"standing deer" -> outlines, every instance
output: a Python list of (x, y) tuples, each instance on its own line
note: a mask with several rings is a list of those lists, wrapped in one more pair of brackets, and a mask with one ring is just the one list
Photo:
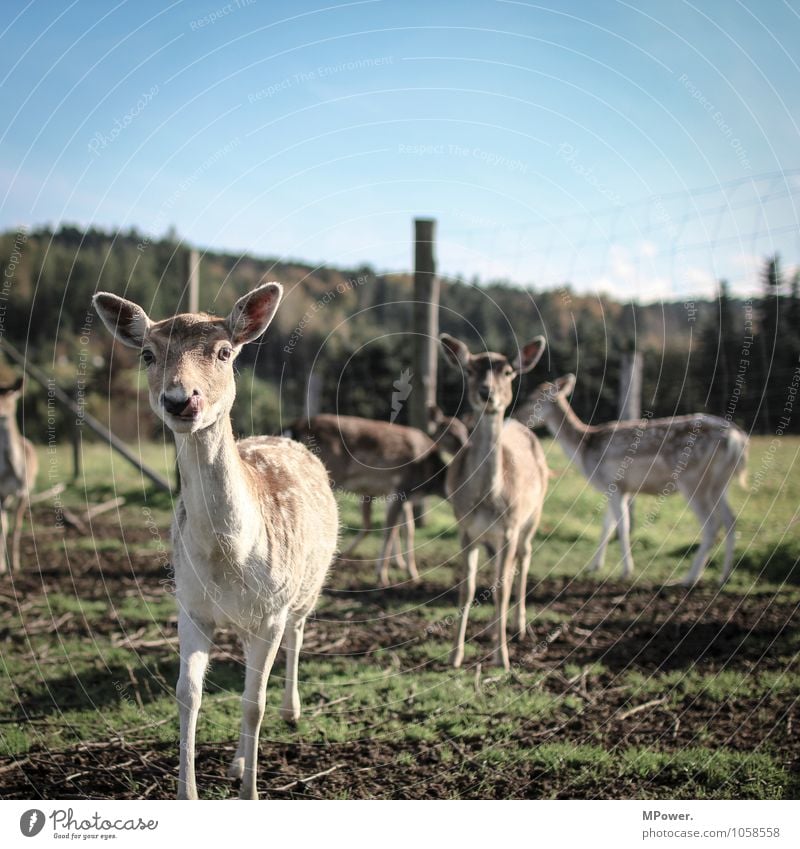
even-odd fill
[(286, 653), (286, 684), (280, 715), (289, 722), (300, 716), (298, 664), (306, 618), (313, 609), (335, 551), (338, 531), (337, 508), (323, 464), (301, 445), (285, 438), (260, 436), (235, 442), (229, 413), (235, 397), (234, 362), (243, 345), (258, 338), (270, 324), (283, 294), (280, 283), (265, 283), (237, 301), (227, 319), (204, 314), (183, 314), (154, 323), (138, 305), (109, 293), (96, 294), (93, 302), (105, 325), (121, 343), (140, 350), (147, 372), (150, 406), (175, 435), (182, 491), (176, 505), (172, 533), (176, 593), (179, 610), (180, 673), (177, 688), (180, 722), (179, 798), (197, 798), (195, 771), (195, 732), (214, 627), (232, 627), (244, 645), (246, 670), (239, 744), (231, 765), (230, 776), (241, 779), (240, 798), (255, 799), (259, 732), (264, 712), (267, 680), (280, 644)]
[(494, 591), (496, 636), (493, 661), (508, 670), (507, 627), (508, 611), (515, 567), (518, 573), (516, 634), (523, 638), (526, 627), (525, 601), (527, 577), (532, 548), (532, 540), (539, 523), (548, 480), (548, 471), (543, 451), (537, 439), (527, 428), (512, 420), (504, 421), (503, 416), (512, 399), (512, 383), (517, 376), (532, 370), (545, 349), (545, 338), (538, 337), (522, 348), (513, 365), (501, 354), (492, 352), (472, 355), (464, 342), (442, 333), (441, 344), (449, 363), (466, 374), (468, 397), (475, 416), (475, 423), (466, 443), (448, 466), (446, 481), (447, 494), (456, 515), (465, 562), (465, 576), (460, 585), (460, 621), (451, 658), (452, 666), (459, 667), (463, 663), (465, 637), (470, 607), (474, 598), (480, 546), (484, 545), (495, 564)]
[(727, 500), (727, 488), (735, 475), (743, 486), (746, 481), (748, 438), (740, 428), (720, 418), (700, 413), (681, 417), (612, 422), (596, 426), (584, 425), (566, 401), (575, 384), (575, 376), (571, 374), (539, 386), (514, 415), (530, 427), (545, 425), (592, 486), (609, 497), (599, 546), (590, 566), (593, 571), (604, 565), (607, 544), (617, 527), (622, 553), (622, 574), (626, 579), (634, 573), (630, 546), (629, 499), (639, 493), (668, 495), (678, 491), (684, 496), (701, 525), (702, 541), (683, 583), (688, 586), (698, 581), (709, 557), (720, 528), (724, 528), (726, 551), (721, 583), (728, 579), (733, 565), (735, 541), (735, 518)]
[[(446, 452), (453, 453), (467, 438), (466, 428), (460, 421), (442, 416), (439, 410), (431, 410), (431, 419), (436, 429), (433, 439), (418, 429), (366, 418), (322, 414), (296, 421), (287, 429), (286, 434), (303, 443), (319, 457), (328, 470), (333, 488), (356, 493), (362, 497), (363, 526), (352, 543), (339, 557), (347, 558), (370, 531), (372, 502), (378, 498), (387, 500), (386, 522), (381, 553), (376, 565), (377, 579), (383, 587), (389, 583), (388, 568), (394, 550), (398, 566), (407, 566), (410, 578), (415, 582), (419, 581), (414, 549), (414, 525), (413, 506), (427, 495), (445, 496), (444, 483)], [(399, 539), (401, 525), (406, 531), (406, 554), (404, 559)]]
[[(20, 434), (16, 420), (17, 403), (24, 384), (23, 378), (18, 378), (13, 384), (0, 388), (0, 534), (2, 538), (2, 551), (0, 555), (0, 573), (7, 572), (9, 560), (12, 572), (20, 569), (20, 547), (23, 517), (28, 506), (38, 470), (38, 461), (32, 443)], [(7, 510), (15, 506), (12, 534), (11, 558), (7, 555), (8, 525)]]

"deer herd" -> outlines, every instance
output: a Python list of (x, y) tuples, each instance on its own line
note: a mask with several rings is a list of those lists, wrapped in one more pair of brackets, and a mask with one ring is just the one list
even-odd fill
[[(491, 591), (495, 602), (493, 663), (509, 669), (508, 638), (526, 635), (526, 585), (534, 538), (542, 516), (550, 473), (534, 428), (544, 425), (593, 487), (606, 495), (607, 509), (592, 568), (601, 568), (613, 530), (618, 532), (625, 578), (633, 573), (628, 505), (633, 494), (682, 495), (701, 524), (702, 540), (684, 582), (689, 586), (699, 579), (721, 528), (726, 543), (722, 581), (729, 577), (733, 563), (735, 518), (725, 495), (732, 478), (745, 476), (748, 443), (745, 433), (727, 421), (704, 414), (591, 426), (581, 422), (567, 401), (576, 381), (571, 375), (541, 385), (508, 416), (515, 378), (532, 370), (545, 352), (545, 338), (537, 337), (510, 359), (498, 352), (472, 352), (464, 342), (443, 333), (439, 342), (446, 362), (462, 374), (471, 411), (468, 424), (431, 408), (429, 431), (349, 416), (319, 415), (297, 421), (282, 435), (235, 440), (230, 415), (235, 396), (234, 363), (243, 346), (261, 336), (273, 319), (284, 292), (278, 283), (265, 283), (240, 299), (226, 319), (200, 313), (153, 321), (139, 305), (110, 293), (96, 293), (93, 306), (117, 341), (138, 351), (146, 368), (151, 409), (174, 434), (181, 485), (171, 529), (181, 658), (177, 694), (180, 723), (179, 798), (197, 798), (194, 762), (196, 728), (214, 629), (232, 628), (243, 644), (246, 663), (240, 738), (229, 774), (241, 780), (241, 798), (256, 798), (258, 736), (264, 712), (267, 681), (279, 647), (284, 648), (286, 671), (281, 717), (293, 723), (299, 718), (298, 667), (305, 622), (315, 605), (338, 546), (339, 518), (334, 489), (355, 493), (363, 499), (363, 529), (340, 558), (349, 557), (371, 527), (372, 501), (383, 500), (388, 508), (376, 579), (386, 586), (391, 561), (407, 570), (410, 581), (420, 580), (414, 552), (414, 509), (430, 494), (448, 499), (457, 523), (462, 571), (451, 664), (461, 666), (482, 548), (493, 565)], [(22, 382), (0, 389), (0, 522), (3, 569), (7, 568), (7, 507), (16, 502), (11, 566), (19, 567), (19, 529), (36, 474), (36, 454), (17, 429), (15, 413)], [(516, 601), (508, 624), (513, 589)]]

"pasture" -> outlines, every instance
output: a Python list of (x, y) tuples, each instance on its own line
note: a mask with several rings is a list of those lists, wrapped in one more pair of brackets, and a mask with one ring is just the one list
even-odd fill
[[(358, 561), (336, 564), (308, 631), (300, 669), (304, 714), (296, 729), (278, 720), (282, 663), (275, 664), (261, 739), (260, 794), (268, 798), (797, 798), (800, 790), (800, 747), (798, 743), (800, 555), (800, 438), (755, 437), (751, 445), (748, 490), (732, 485), (730, 498), (738, 519), (736, 571), (726, 587), (718, 589), (719, 551), (694, 591), (671, 585), (683, 578), (698, 540), (696, 522), (681, 498), (638, 498), (633, 543), (636, 574), (630, 583), (619, 580), (619, 547), (612, 541), (603, 574), (585, 573), (599, 534), (604, 498), (590, 489), (549, 439), (545, 443), (553, 477), (531, 565), (528, 639), (511, 647), (511, 672), (505, 673), (480, 662), (489, 652), (493, 608), (484, 592), (493, 578), (482, 568), (464, 668), (455, 672), (447, 663), (457, 609), (458, 542), (452, 513), (445, 503), (431, 499), (425, 527), (416, 535), (421, 584), (412, 586), (395, 567), (390, 589), (376, 588), (373, 563), (381, 540), (374, 533), (357, 552)], [(93, 519), (90, 536), (55, 528), (52, 504), (36, 505), (34, 536), (26, 523), (22, 574), (0, 577), (1, 672), (0, 677), (0, 797), (5, 798), (174, 798), (179, 728), (174, 696), (178, 664), (176, 621), (168, 564), (170, 499), (147, 488), (134, 471), (102, 445), (86, 447), (83, 480), (64, 494), (64, 504), (77, 508), (120, 494), (127, 498), (123, 510)], [(201, 797), (231, 797), (234, 782), (224, 776), (237, 739), (243, 671), (240, 650), (233, 635), (218, 635), (198, 727), (198, 781)], [(40, 490), (69, 470), (68, 446), (51, 455), (41, 449)], [(171, 445), (146, 444), (141, 449), (147, 461), (169, 473), (175, 455)], [(360, 520), (357, 499), (342, 495), (344, 543)]]

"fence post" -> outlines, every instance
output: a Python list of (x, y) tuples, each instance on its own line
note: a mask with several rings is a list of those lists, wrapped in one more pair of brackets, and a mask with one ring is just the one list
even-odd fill
[[(410, 424), (425, 433), (429, 432), (429, 406), (436, 403), (439, 323), (438, 319), (440, 283), (436, 275), (435, 256), (434, 252), (436, 223), (434, 219), (414, 219), (414, 261), (413, 340), (413, 367), (412, 385), (417, 389), (410, 394), (409, 414)], [(424, 523), (424, 499), (415, 509), (415, 524), (421, 527)]]
[(199, 273), (200, 259), (198, 250), (194, 248), (190, 248), (187, 254), (187, 272), (186, 277), (188, 294), (187, 311), (191, 313), (195, 313), (199, 312)]

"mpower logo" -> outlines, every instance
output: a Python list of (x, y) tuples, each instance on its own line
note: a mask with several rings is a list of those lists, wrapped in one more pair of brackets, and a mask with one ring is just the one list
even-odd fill
[(81, 814), (77, 816), (72, 808), (57, 808), (46, 814), (38, 809), (27, 810), (20, 816), (20, 832), (27, 837), (34, 837), (42, 832), (49, 819), (48, 831), (54, 838), (75, 839), (99, 839), (103, 840), (114, 839), (122, 832), (155, 831), (159, 824), (158, 820), (139, 817), (127, 817), (111, 818), (96, 812), (88, 816)]
[(20, 818), (20, 829), (23, 835), (29, 837), (33, 837), (39, 834), (42, 830), (45, 824), (45, 815), (41, 810), (35, 809), (30, 809), (22, 814)]

